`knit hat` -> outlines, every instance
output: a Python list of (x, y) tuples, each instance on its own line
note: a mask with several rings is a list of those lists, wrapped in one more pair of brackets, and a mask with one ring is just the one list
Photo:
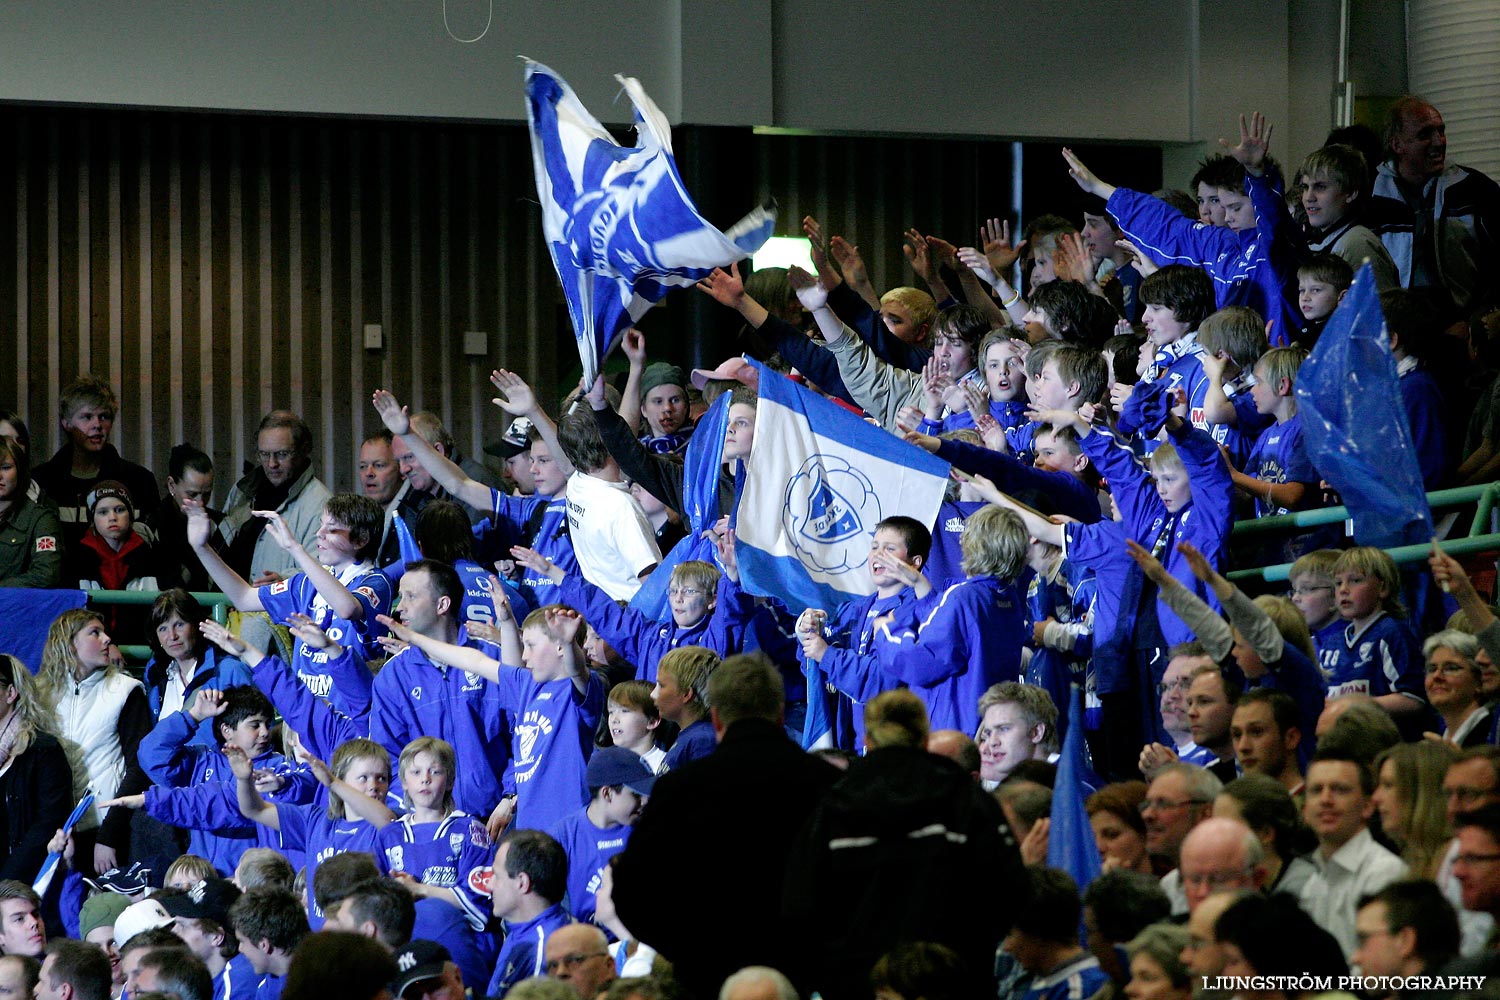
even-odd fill
[(110, 892), (105, 892), (93, 896), (84, 902), (79, 913), (79, 939), (85, 939), (95, 929), (105, 926), (113, 926), (122, 912), (133, 904), (128, 896)]
[(129, 510), (136, 510), (127, 487), (122, 483), (111, 479), (98, 483), (92, 491), (87, 494), (86, 503), (89, 519), (93, 518), (95, 509), (99, 502), (110, 497), (120, 498)]
[(641, 379), (641, 395), (643, 399), (652, 389), (665, 385), (672, 385), (681, 387), (685, 390), (689, 383), (682, 368), (667, 362), (654, 362), (646, 366)]

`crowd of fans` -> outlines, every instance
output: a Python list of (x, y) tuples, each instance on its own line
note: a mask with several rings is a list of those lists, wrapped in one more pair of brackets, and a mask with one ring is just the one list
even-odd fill
[[(232, 1000), (319, 997), (709, 998), (1084, 998), (1292, 997), (1341, 989), (1371, 996), (1461, 995), (1491, 969), (1500, 894), (1500, 623), (1482, 593), (1494, 579), (1440, 551), (1413, 567), (1327, 528), (1293, 529), (1231, 546), (1232, 523), (1339, 503), (1305, 446), (1295, 390), (1299, 368), (1366, 260), (1385, 318), (1401, 392), (1361, 404), (1404, 420), (1426, 488), (1492, 481), (1499, 467), (1500, 186), (1447, 160), (1442, 115), (1414, 97), (1393, 106), (1385, 135), (1342, 129), (1290, 171), (1270, 158), (1271, 124), (1254, 114), (1181, 192), (1117, 189), (1064, 149), (1079, 199), (1013, 233), (1005, 220), (985, 221), (973, 247), (908, 230), (904, 253), (922, 286), (875, 290), (854, 243), (804, 219), (814, 270), (714, 271), (699, 288), (744, 319), (742, 359), (687, 373), (626, 332), (624, 385), (582, 384), (554, 411), (513, 371), (492, 376), (511, 425), (489, 452), (504, 475), (461, 453), (435, 413), (411, 413), (383, 389), (371, 401), (383, 429), (359, 444), (357, 493), (334, 493), (315, 476), (309, 426), (281, 409), (259, 423), (253, 462), (224, 498), (210, 457), (188, 443), (173, 449), (164, 483), (110, 445), (119, 405), (109, 384), (86, 375), (61, 392), (59, 453), (34, 465), (24, 415), (0, 410), (0, 587), (159, 592), (148, 607), (105, 602), (56, 616), (38, 663), (0, 655), (0, 994)], [(955, 480), (936, 520), (915, 518), (889, 495), (868, 541), (872, 594), (833, 608), (796, 608), (740, 579), (735, 502), (773, 440), (756, 440), (758, 380), (786, 376), (834, 401), (953, 467)], [(1086, 885), (1046, 861), (1069, 851), (1050, 821), (1055, 796), (1082, 798), (1104, 873)], [(1290, 594), (1245, 592), (1225, 575), (1233, 568), (1290, 562)], [(1070, 726), (1082, 727), (1088, 787), (1057, 783), (1057, 755)], [(236, 613), (226, 627), (192, 595), (218, 590)], [(689, 530), (705, 497), (726, 514), (699, 538)], [(144, 670), (125, 662), (117, 642), (151, 647)]]

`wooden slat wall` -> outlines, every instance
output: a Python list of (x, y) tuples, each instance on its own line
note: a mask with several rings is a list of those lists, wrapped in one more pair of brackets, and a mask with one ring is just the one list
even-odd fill
[[(369, 394), (384, 385), (413, 407), (438, 410), (466, 452), (474, 455), (505, 426), (489, 401), (488, 371), (501, 362), (552, 390), (558, 366), (557, 286), (542, 242), (525, 127), (441, 125), (58, 109), (0, 108), (0, 259), (0, 357), (17, 359), (13, 372), (0, 367), (0, 403), (26, 415), (41, 459), (60, 444), (55, 415), (60, 387), (78, 372), (90, 371), (114, 383), (123, 403), (115, 439), (123, 454), (163, 474), (172, 444), (192, 440), (211, 454), (220, 470), (219, 498), (253, 446), (253, 430), (263, 413), (281, 405), (299, 411), (314, 429), (318, 474), (336, 488), (351, 488), (358, 440), (379, 426)], [(481, 359), (463, 355), (464, 330), (489, 332), (489, 354)], [(364, 323), (382, 324), (386, 346), (375, 352), (362, 347)]]
[[(502, 363), (531, 378), (550, 398), (577, 359), (541, 234), (525, 127), (395, 123), (88, 109), (5, 107), (0, 116), (0, 358), (16, 358), (15, 371), (0, 370), (0, 401), (28, 417), (40, 459), (60, 444), (55, 414), (62, 384), (89, 370), (115, 384), (123, 404), (114, 439), (124, 454), (163, 475), (171, 445), (189, 439), (210, 453), (218, 466), (220, 500), (254, 444), (253, 429), (267, 410), (289, 406), (314, 427), (318, 474), (335, 489), (352, 489), (358, 441), (379, 426), (368, 396), (386, 386), (414, 409), (436, 409), (471, 456), (506, 423), (490, 403), (489, 370)], [(757, 135), (743, 208), (768, 195), (781, 202), (781, 234), (798, 235), (803, 214), (860, 244), (878, 288), (913, 282), (900, 250), (900, 231), (912, 224), (963, 245), (983, 215), (1004, 213), (1010, 199), (1009, 145), (987, 142)], [(488, 331), (488, 356), (469, 359), (461, 350), (464, 330)], [(706, 333), (675, 332), (652, 345), (665, 356), (689, 357), (672, 338)], [(365, 323), (383, 325), (384, 349), (362, 348)], [(686, 154), (695, 136), (685, 128), (681, 137)]]

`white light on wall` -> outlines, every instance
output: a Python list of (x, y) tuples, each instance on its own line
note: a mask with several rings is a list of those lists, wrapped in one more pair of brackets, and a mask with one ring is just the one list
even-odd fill
[(803, 237), (772, 237), (751, 257), (754, 268), (758, 270), (768, 267), (784, 267), (799, 266), (810, 272), (814, 271), (811, 256), (810, 240)]

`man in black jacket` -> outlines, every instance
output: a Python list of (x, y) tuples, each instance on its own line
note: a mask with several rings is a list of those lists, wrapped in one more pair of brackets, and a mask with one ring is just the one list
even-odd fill
[(727, 658), (711, 676), (707, 698), (719, 746), (713, 753), (661, 777), (615, 868), (613, 897), (620, 920), (639, 938), (671, 961), (680, 984), (697, 1000), (713, 1000), (723, 980), (743, 966), (767, 965), (785, 972), (795, 983), (806, 978), (807, 950), (780, 918), (782, 885), (792, 842), (839, 772), (803, 751), (783, 732), (784, 690), (778, 671), (759, 655), (741, 655)]

